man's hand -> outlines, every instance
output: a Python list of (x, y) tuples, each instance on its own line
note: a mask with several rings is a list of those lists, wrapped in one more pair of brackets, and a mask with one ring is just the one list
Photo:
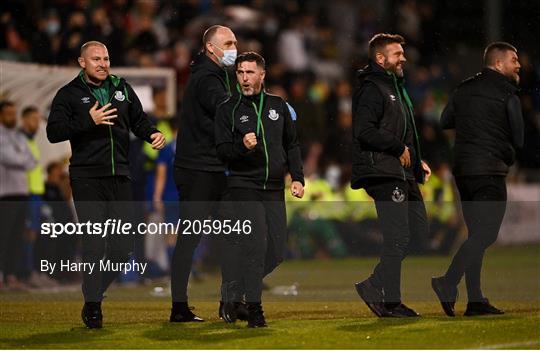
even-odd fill
[(427, 182), (429, 179), (432, 173), (430, 168), (426, 162), (422, 160), (421, 163), (422, 168), (425, 172), (425, 177), (424, 181)]
[(257, 139), (255, 133), (251, 132), (245, 135), (243, 139), (244, 146), (249, 150), (252, 150), (257, 144)]
[(151, 134), (150, 138), (152, 141), (151, 147), (156, 150), (160, 150), (164, 147), (166, 142), (165, 138), (162, 133), (158, 132)]
[(406, 145), (405, 148), (405, 149), (402, 154), (399, 158), (401, 165), (406, 168), (410, 167), (411, 163), (409, 149)]
[(291, 194), (296, 197), (298, 198), (302, 198), (304, 194), (304, 188), (301, 182), (297, 181), (293, 181), (291, 185)]
[(111, 115), (118, 110), (115, 108), (108, 110), (107, 109), (111, 106), (111, 102), (105, 105), (98, 109), (98, 102), (97, 100), (89, 111), (89, 115), (90, 114), (95, 124), (98, 125), (102, 124), (109, 125), (115, 125), (110, 120), (117, 117), (117, 115)]

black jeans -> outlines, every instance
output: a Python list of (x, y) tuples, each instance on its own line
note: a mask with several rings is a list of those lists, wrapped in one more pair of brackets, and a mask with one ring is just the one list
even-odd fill
[(224, 214), (236, 221), (244, 222), (249, 219), (251, 229), (249, 234), (241, 234), (233, 233), (223, 236), (222, 273), (223, 277), (222, 288), (222, 301), (231, 302), (240, 301), (245, 293), (246, 303), (261, 303), (263, 278), (274, 270), (283, 260), (287, 239), (286, 214), (283, 190), (261, 190), (238, 188), (230, 188), (227, 192), (224, 205)]
[(22, 196), (8, 196), (0, 198), (0, 272), (3, 272), (4, 276), (11, 275), (20, 276), (22, 270), (23, 234), (26, 227), (25, 222), (29, 200), (28, 196), (20, 195)]
[(428, 236), (428, 224), (426, 211), (422, 196), (416, 182), (411, 180), (407, 181), (387, 178), (370, 181), (365, 187), (366, 191), (375, 201), (379, 224), (383, 235), (383, 247), (379, 261), (370, 278), (373, 285), (384, 290), (384, 301), (388, 303), (397, 303), (401, 302), (400, 284), (401, 280), (401, 262), (407, 256), (409, 243), (413, 235), (416, 240), (425, 240)]
[[(110, 177), (88, 178), (71, 178), (71, 187), (79, 224), (89, 222), (105, 224), (108, 219), (132, 223), (132, 191), (130, 178), (123, 176), (112, 176)], [(113, 263), (120, 263), (127, 262), (133, 252), (134, 234), (109, 234), (104, 238), (100, 235), (82, 234), (82, 263), (94, 263), (95, 267), (92, 273), (88, 271), (83, 271), (83, 278), (82, 291), (86, 302), (100, 302), (103, 298), (103, 294), (109, 286), (117, 277), (119, 272), (111, 270), (107, 271), (100, 271), (100, 261), (109, 261)]]
[(504, 176), (463, 176), (455, 178), (460, 195), (464, 220), (468, 229), (468, 238), (461, 246), (455, 255), (445, 275), (448, 283), (457, 286), (465, 274), (469, 302), (477, 302), (483, 299), (481, 288), (481, 270), (485, 250), (497, 240), (498, 235), (506, 209), (507, 191)]
[[(181, 168), (175, 168), (174, 173), (175, 182), (179, 193), (180, 207), (180, 219), (192, 221), (197, 220), (202, 221), (212, 215), (216, 216), (219, 208), (219, 203), (225, 193), (226, 187), (226, 178), (224, 172), (211, 172), (199, 171)], [(194, 252), (200, 241), (201, 235), (192, 234), (188, 235), (181, 234), (185, 227), (181, 226), (180, 231), (177, 235), (177, 239), (171, 265), (171, 293), (173, 302), (187, 302), (188, 298), (187, 293), (187, 287), (191, 270)]]

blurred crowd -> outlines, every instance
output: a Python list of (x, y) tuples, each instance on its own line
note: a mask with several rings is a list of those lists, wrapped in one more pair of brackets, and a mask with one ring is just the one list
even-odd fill
[[(288, 0), (217, 1), (85, 0), (7, 1), (0, 3), (0, 59), (75, 67), (81, 44), (89, 40), (99, 40), (107, 45), (113, 67), (167, 67), (175, 69), (177, 81), (177, 112), (181, 107), (191, 59), (201, 48), (201, 33), (210, 25), (219, 23), (233, 28), (239, 43), (239, 51), (257, 51), (267, 60), (266, 90), (285, 98), (298, 113), (297, 129), (302, 146), (307, 183), (305, 200), (289, 199), (290, 258), (333, 257), (377, 253), (381, 243), (370, 198), (363, 191), (350, 191), (352, 130), (351, 95), (356, 83), (355, 71), (367, 63), (367, 42), (376, 32), (398, 32), (406, 38), (406, 85), (413, 101), (425, 159), (433, 170), (433, 177), (423, 189), (432, 228), (430, 238), (416, 238), (411, 251), (419, 253), (448, 253), (463, 230), (454, 202), (455, 194), (450, 173), (452, 134), (441, 130), (438, 121), (451, 91), (461, 80), (481, 69), (482, 48), (486, 45), (482, 7), (471, 6), (466, 13), (456, 5), (417, 0), (315, 1)], [(159, 153), (135, 138), (130, 152), (135, 199), (140, 203), (138, 218), (152, 221), (170, 220), (175, 212), (176, 191), (171, 172), (178, 117), (167, 114), (166, 91), (161, 87), (154, 87), (154, 110), (148, 112), (169, 141), (169, 147)], [(540, 67), (534, 56), (532, 34), (524, 29), (531, 12), (504, 1), (502, 9), (509, 16), (523, 16), (522, 20), (513, 21), (514, 32), (502, 33), (506, 39), (518, 47), (521, 64), (521, 97), (526, 134), (524, 148), (518, 151), (517, 164), (510, 177), (513, 182), (540, 182)], [(58, 160), (37, 172), (43, 173), (42, 186), (36, 194), (29, 176), (30, 213), (21, 245), (25, 259), (13, 273), (15, 277), (41, 280), (32, 276), (36, 263), (32, 261), (33, 250), (40, 250), (35, 221), (74, 221), (65, 160)], [(141, 238), (136, 254), (138, 258), (153, 261), (155, 265), (150, 274), (157, 276), (166, 274), (174, 241), (146, 242)], [(77, 255), (77, 242), (73, 241), (53, 249), (66, 255)], [(209, 241), (198, 248), (196, 261), (203, 262), (213, 245)], [(25, 106), (14, 106), (22, 115), (19, 126), (30, 142), (32, 134), (25, 129)], [(33, 195), (41, 195), (39, 212), (32, 203)], [(64, 201), (64, 205), (47, 205), (51, 199)], [(36, 128), (44, 125), (44, 119), (39, 116)], [(54, 277), (61, 282), (73, 277)], [(314, 205), (307, 205), (310, 200), (320, 200)]]

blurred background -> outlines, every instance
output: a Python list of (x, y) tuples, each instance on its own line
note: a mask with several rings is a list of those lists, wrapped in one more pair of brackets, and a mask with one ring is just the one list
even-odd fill
[[(0, 100), (13, 102), (12, 108), (2, 108), (0, 114), (16, 114), (18, 126), (28, 139), (39, 165), (28, 177), (28, 183), (29, 213), (12, 243), (11, 253), (19, 261), (4, 277), (9, 286), (22, 289), (77, 281), (79, 276), (61, 276), (46, 279), (36, 267), (36, 256), (78, 257), (78, 238), (49, 241), (39, 237), (39, 223), (74, 221), (67, 171), (69, 144), (52, 145), (47, 142), (44, 130), (52, 96), (78, 73), (77, 59), (81, 45), (88, 40), (99, 40), (107, 45), (111, 59), (112, 73), (126, 77), (140, 96), (146, 111), (173, 144), (191, 60), (201, 48), (202, 33), (209, 25), (222, 24), (231, 27), (238, 39), (239, 51), (258, 51), (267, 61), (266, 90), (286, 99), (298, 113), (297, 129), (301, 143), (307, 182), (306, 196), (302, 202), (288, 198), (290, 239), (288, 258), (319, 259), (378, 254), (381, 243), (374, 207), (366, 192), (350, 190), (352, 130), (351, 95), (356, 83), (355, 72), (367, 63), (367, 42), (377, 32), (399, 33), (406, 38), (406, 85), (414, 104), (424, 157), (434, 172), (431, 181), (422, 187), (431, 224), (430, 237), (412, 240), (411, 253), (448, 255), (466, 236), (451, 174), (453, 134), (440, 130), (439, 119), (449, 95), (459, 82), (481, 70), (483, 49), (490, 41), (505, 40), (517, 47), (521, 65), (521, 99), (525, 124), (525, 146), (517, 152), (517, 161), (509, 176), (509, 207), (498, 245), (528, 245), (539, 241), (540, 157), (540, 60), (538, 52), (540, 2), (501, 0), (469, 1), (369, 0), (297, 1), (219, 1), (83, 0), (17, 1), (3, 0), (0, 4)], [(174, 211), (175, 187), (166, 186), (163, 194), (155, 194), (156, 181), (171, 185), (171, 155), (155, 152), (133, 137), (130, 154), (135, 198), (138, 204), (137, 217), (145, 221), (167, 221)], [(151, 262), (152, 268), (145, 280), (166, 276), (174, 239), (142, 235), (137, 244), (136, 259)], [(193, 279), (204, 279), (205, 268), (216, 264), (212, 241), (204, 240), (197, 251)], [(123, 277), (127, 281), (137, 277)]]

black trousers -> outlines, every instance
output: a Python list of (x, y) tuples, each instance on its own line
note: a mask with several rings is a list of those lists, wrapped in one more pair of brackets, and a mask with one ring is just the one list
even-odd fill
[[(190, 221), (207, 219), (211, 215), (216, 216), (219, 209), (219, 203), (225, 193), (226, 185), (226, 178), (224, 172), (208, 172), (192, 170), (181, 168), (175, 168), (174, 173), (175, 182), (179, 193), (180, 207), (180, 219)], [(181, 234), (185, 227), (181, 226), (180, 231), (177, 235), (177, 240), (172, 259), (171, 270), (171, 293), (173, 302), (187, 302), (188, 298), (187, 293), (187, 287), (191, 270), (194, 252), (200, 241), (201, 235), (192, 234), (188, 235)]]
[(450, 284), (457, 285), (465, 274), (469, 302), (479, 302), (484, 298), (481, 289), (481, 270), (485, 250), (496, 241), (506, 209), (507, 191), (504, 176), (464, 176), (455, 178), (460, 195), (464, 220), (468, 229), (468, 238), (461, 246), (455, 255), (445, 275), (446, 279)]
[[(132, 212), (132, 191), (130, 178), (124, 176), (116, 176), (112, 177), (86, 178), (71, 178), (72, 193), (79, 223), (89, 222), (106, 224), (107, 219), (121, 220), (125, 223), (133, 223), (131, 216)], [(103, 294), (109, 286), (117, 277), (120, 272), (112, 271), (103, 271), (99, 270), (100, 261), (109, 261), (113, 263), (122, 263), (128, 261), (133, 251), (134, 234), (109, 234), (104, 238), (100, 235), (94, 235), (86, 234), (82, 235), (82, 263), (95, 263), (95, 268), (91, 274), (87, 271), (83, 272), (83, 278), (82, 291), (86, 302), (100, 302), (103, 298)]]
[(27, 214), (28, 202), (28, 196), (20, 195), (22, 196), (8, 196), (0, 198), (0, 271), (4, 276), (11, 275), (20, 276), (22, 269), (23, 234), (26, 227), (25, 222)]
[(251, 303), (261, 303), (263, 278), (274, 270), (283, 260), (287, 239), (286, 214), (283, 189), (274, 191), (237, 188), (230, 188), (227, 192), (224, 205), (227, 216), (242, 222), (249, 219), (251, 228), (249, 234), (242, 234), (232, 233), (223, 237), (222, 272), (223, 279), (222, 286), (222, 300), (228, 302), (236, 302), (241, 300), (244, 293), (246, 302)]
[(411, 237), (423, 241), (428, 237), (428, 224), (426, 210), (421, 193), (416, 182), (411, 180), (407, 181), (389, 178), (370, 181), (365, 187), (366, 191), (375, 201), (379, 224), (383, 235), (383, 246), (379, 262), (375, 268), (370, 278), (371, 283), (375, 286), (383, 289), (385, 303), (397, 303), (401, 302), (400, 284), (401, 280), (401, 262), (407, 256), (409, 244)]

